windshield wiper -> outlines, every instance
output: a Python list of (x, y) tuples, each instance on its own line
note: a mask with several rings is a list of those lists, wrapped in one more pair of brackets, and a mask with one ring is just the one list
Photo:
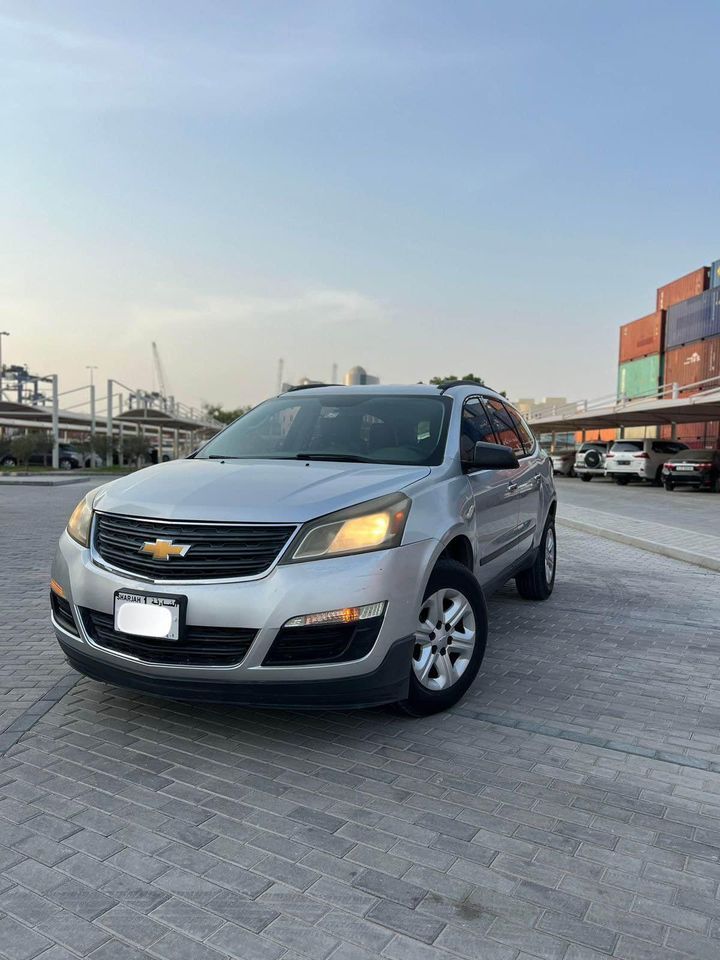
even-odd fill
[(204, 459), (215, 460), (229, 460), (246, 459), (245, 457), (226, 455), (211, 455)]
[(348, 462), (362, 462), (369, 463), (376, 462), (369, 458), (357, 455), (349, 454), (315, 453), (296, 453), (294, 459), (306, 460)]

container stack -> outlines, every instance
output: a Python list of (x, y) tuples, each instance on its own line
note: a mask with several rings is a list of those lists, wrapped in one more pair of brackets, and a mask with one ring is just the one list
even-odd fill
[[(704, 266), (657, 289), (656, 312), (621, 326), (617, 392), (619, 398), (633, 399), (643, 397), (668, 396), (672, 384), (678, 384), (680, 397), (695, 395), (704, 389), (717, 388), (718, 382), (706, 384), (701, 382), (720, 376), (720, 259), (709, 268)], [(720, 422), (677, 424), (675, 435), (677, 439), (695, 448), (720, 446)], [(649, 427), (626, 430), (624, 435), (655, 436), (658, 430)], [(660, 428), (660, 437), (669, 439), (673, 429), (668, 425)]]

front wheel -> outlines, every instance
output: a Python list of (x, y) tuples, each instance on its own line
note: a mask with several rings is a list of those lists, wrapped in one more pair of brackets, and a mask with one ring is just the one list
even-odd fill
[(556, 568), (557, 550), (554, 517), (548, 518), (538, 551), (532, 566), (518, 574), (515, 578), (516, 586), (521, 597), (528, 600), (541, 601), (546, 600), (551, 594), (554, 587)]
[(615, 478), (615, 480), (616, 484), (621, 485), (628, 485), (629, 481), (629, 477), (627, 477), (620, 476)]
[(440, 560), (435, 568), (429, 580), (419, 612), (411, 663), (408, 699), (398, 704), (402, 711), (413, 716), (425, 716), (447, 709), (459, 701), (466, 692), (476, 677), (484, 655), (487, 636), (487, 610), (480, 585), (470, 570), (456, 561)]
[(665, 480), (664, 483), (665, 490), (669, 491), (673, 491), (675, 489), (675, 485), (673, 481), (669, 480)]
[(582, 474), (581, 477), (582, 481), (586, 482), (590, 482), (592, 479), (592, 475), (588, 474)]

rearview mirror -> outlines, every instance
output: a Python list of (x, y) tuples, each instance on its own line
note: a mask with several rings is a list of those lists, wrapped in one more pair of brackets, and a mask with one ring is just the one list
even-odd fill
[(477, 469), (488, 469), (492, 470), (515, 469), (520, 467), (515, 453), (511, 447), (493, 443), (477, 442), (474, 447), (471, 465)]

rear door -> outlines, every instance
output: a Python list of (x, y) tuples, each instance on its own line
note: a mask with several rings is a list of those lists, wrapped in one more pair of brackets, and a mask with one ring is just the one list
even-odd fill
[(520, 465), (516, 473), (514, 495), (518, 513), (518, 555), (525, 553), (532, 545), (532, 537), (540, 521), (541, 491), (540, 459), (536, 454), (537, 445), (534, 437), (520, 415), (510, 404), (493, 399), (487, 399), (486, 403), (489, 409), (491, 421), (500, 443), (514, 447)]
[(461, 456), (472, 492), (474, 502), (475, 532), (474, 553), (477, 559), (476, 572), (481, 583), (485, 584), (499, 576), (519, 555), (517, 542), (518, 514), (516, 496), (516, 480), (517, 470), (482, 470), (470, 466), (471, 455), (476, 442), (497, 443), (497, 438), (490, 422), (488, 411), (479, 397), (469, 397), (463, 404), (461, 435)]

